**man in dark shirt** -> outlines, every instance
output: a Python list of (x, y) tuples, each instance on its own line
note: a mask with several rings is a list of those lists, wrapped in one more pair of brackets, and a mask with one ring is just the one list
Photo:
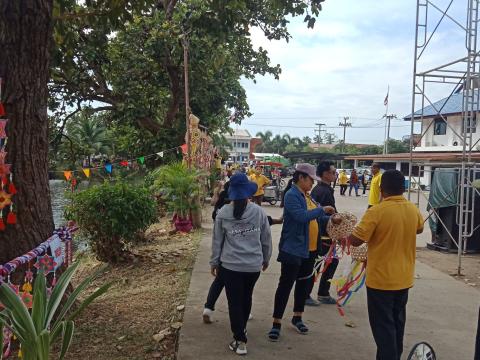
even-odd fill
[[(330, 185), (335, 181), (336, 171), (333, 161), (322, 161), (317, 168), (317, 174), (321, 179), (313, 189), (310, 196), (319, 204), (322, 206), (331, 206), (336, 209), (335, 205), (334, 190)], [(322, 304), (335, 304), (336, 300), (330, 296), (330, 281), (334, 276), (338, 263), (338, 259), (333, 259), (328, 267), (321, 277), (318, 292), (318, 301)], [(326, 255), (330, 249), (331, 241), (326, 232), (326, 224), (321, 224), (320, 229), (318, 243), (318, 254), (322, 256)], [(315, 306), (320, 304), (318, 302), (311, 298), (310, 294), (314, 286), (314, 279), (312, 276), (310, 287), (308, 292), (309, 296), (306, 301), (306, 305)]]

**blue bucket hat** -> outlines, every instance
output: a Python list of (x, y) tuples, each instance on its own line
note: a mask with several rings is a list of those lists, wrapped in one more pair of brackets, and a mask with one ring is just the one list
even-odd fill
[(256, 193), (258, 187), (256, 183), (249, 181), (248, 177), (243, 173), (238, 172), (231, 177), (229, 182), (230, 184), (228, 192), (228, 198), (233, 201), (236, 200), (248, 199)]

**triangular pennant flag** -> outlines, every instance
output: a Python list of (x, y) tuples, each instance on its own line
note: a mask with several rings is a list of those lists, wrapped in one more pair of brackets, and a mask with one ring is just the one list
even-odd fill
[(181, 149), (184, 155), (185, 154), (186, 154), (188, 150), (188, 148), (187, 144), (183, 144), (181, 147)]
[(121, 166), (126, 167), (129, 165), (128, 161), (124, 160), (125, 161), (121, 161), (120, 164)]
[(138, 158), (138, 162), (141, 164), (144, 164), (145, 162), (145, 158), (146, 157), (142, 156)]
[(162, 152), (158, 152), (157, 154), (158, 156), (163, 158), (164, 154), (163, 150)]
[(82, 169), (86, 177), (88, 178), (90, 177), (91, 169), (89, 168), (84, 168)]
[(106, 172), (108, 173), (112, 173), (112, 164), (106, 164), (105, 167)]
[(63, 174), (64, 172), (64, 176), (68, 182), (71, 179), (72, 175), (72, 171), (64, 171)]

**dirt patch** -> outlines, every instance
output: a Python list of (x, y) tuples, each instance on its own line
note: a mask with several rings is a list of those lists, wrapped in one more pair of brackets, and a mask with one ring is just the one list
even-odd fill
[(458, 260), (457, 254), (436, 251), (425, 248), (417, 248), (417, 259), (423, 263), (443, 272), (468, 285), (480, 290), (480, 254), (470, 254), (462, 256), (462, 276), (457, 276)]
[[(136, 256), (135, 263), (121, 266), (109, 266), (103, 275), (94, 282), (88, 291), (92, 291), (106, 282), (114, 282), (109, 292), (91, 305), (76, 322), (76, 330), (73, 343), (67, 359), (93, 359), (97, 360), (108, 359), (175, 359), (178, 333), (181, 328), (185, 302), (192, 270), (200, 239), (200, 233), (168, 235), (168, 223), (153, 225), (146, 234), (150, 242), (135, 247), (131, 250)], [(75, 280), (80, 281), (103, 265), (88, 254), (82, 256), (81, 264)]]

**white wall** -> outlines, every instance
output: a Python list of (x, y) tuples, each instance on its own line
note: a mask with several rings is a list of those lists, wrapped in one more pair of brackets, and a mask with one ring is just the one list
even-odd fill
[[(454, 115), (450, 116), (446, 116), (448, 126), (447, 126), (445, 135), (434, 135), (434, 124), (430, 125), (435, 120), (432, 118), (424, 119), (422, 122), (422, 133), (425, 132), (425, 134), (422, 138), (421, 145), (414, 150), (419, 151), (462, 151), (462, 144), (461, 140), (462, 132), (462, 124), (463, 120), (461, 115)], [(476, 132), (472, 133), (473, 144), (480, 138), (480, 114), (477, 114), (477, 123)], [(471, 150), (476, 151), (480, 150), (480, 142)], [(457, 141), (457, 145), (453, 144)]]

